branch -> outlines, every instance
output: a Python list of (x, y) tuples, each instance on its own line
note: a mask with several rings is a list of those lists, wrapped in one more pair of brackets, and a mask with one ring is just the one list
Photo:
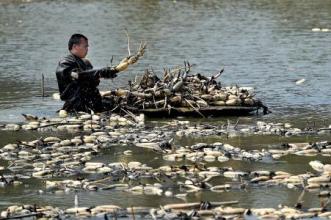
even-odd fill
[(128, 51), (128, 56), (131, 56), (130, 47), (130, 38), (128, 32), (128, 31), (125, 27), (125, 31), (127, 38), (128, 42), (127, 45), (128, 43), (127, 47)]

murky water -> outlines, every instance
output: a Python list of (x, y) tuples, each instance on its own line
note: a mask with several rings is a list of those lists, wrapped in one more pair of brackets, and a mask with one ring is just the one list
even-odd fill
[[(312, 27), (331, 28), (331, 1), (325, 0), (308, 1), (268, 0), (236, 1), (157, 1), (153, 0), (95, 1), (12, 1), (6, 0), (0, 3), (0, 122), (22, 121), (21, 113), (30, 113), (50, 117), (55, 115), (55, 111), (61, 108), (62, 103), (52, 100), (51, 97), (41, 98), (40, 80), (42, 72), (46, 78), (46, 91), (48, 96), (57, 91), (57, 84), (54, 72), (59, 59), (67, 53), (67, 41), (71, 34), (78, 32), (84, 33), (90, 40), (89, 57), (95, 67), (102, 67), (109, 64), (112, 55), (116, 61), (127, 55), (127, 44), (124, 29), (127, 28), (131, 37), (132, 49), (137, 47), (142, 39), (148, 42), (148, 49), (143, 59), (113, 80), (104, 80), (101, 84), (101, 89), (123, 87), (136, 75), (141, 75), (144, 69), (153, 67), (154, 71), (161, 73), (163, 67), (172, 67), (182, 64), (185, 59), (195, 64), (194, 71), (212, 75), (225, 66), (225, 71), (221, 78), (224, 85), (236, 84), (255, 87), (257, 95), (269, 106), (274, 113), (266, 116), (240, 118), (240, 123), (252, 123), (256, 120), (291, 122), (298, 126), (331, 124), (331, 86), (331, 32), (311, 32)], [(238, 190), (215, 195), (208, 192), (188, 195), (187, 201), (209, 200), (214, 201), (239, 200), (242, 207), (275, 207), (279, 204), (294, 205), (301, 192), (284, 188), (274, 187), (272, 188), (250, 188), (246, 191)], [(16, 203), (36, 203), (67, 207), (73, 204), (74, 194), (37, 194), (42, 182), (35, 180), (28, 180), (23, 186), (0, 189), (0, 208)], [(178, 199), (157, 196), (135, 195), (110, 191), (108, 192), (78, 192), (82, 205), (106, 204), (112, 203), (124, 206), (138, 205), (156, 206), (170, 202), (182, 202)], [(286, 158), (282, 162), (268, 164), (231, 161), (224, 165), (240, 169), (255, 170), (259, 169), (284, 170), (295, 173), (303, 173), (311, 170), (306, 163), (316, 158), (304, 158), (291, 156)], [(249, 149), (257, 149), (266, 148), (270, 145), (291, 141), (290, 138), (272, 137), (244, 137), (225, 139), (218, 137), (197, 139), (176, 140), (181, 144), (221, 141)], [(17, 140), (34, 139), (46, 134), (0, 132), (0, 146)], [(145, 150), (132, 148), (135, 160), (148, 161), (152, 158), (149, 165), (156, 166), (161, 164), (160, 156)], [(95, 160), (101, 160), (106, 162), (133, 159), (115, 157), (116, 153), (124, 148), (114, 148)], [(307, 193), (304, 198), (306, 207), (319, 205), (318, 197), (312, 193)], [(329, 136), (295, 138), (294, 141), (331, 140)], [(302, 85), (295, 85), (296, 80), (307, 79)], [(224, 123), (228, 118), (218, 118), (215, 123)], [(329, 158), (319, 157), (323, 162), (330, 162)], [(234, 122), (238, 118), (229, 118)], [(0, 165), (6, 163), (0, 160)]]

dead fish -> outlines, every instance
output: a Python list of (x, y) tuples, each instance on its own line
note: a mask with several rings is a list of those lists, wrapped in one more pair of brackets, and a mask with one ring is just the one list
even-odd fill
[(324, 166), (320, 161), (314, 160), (316, 161), (310, 161), (309, 164), (313, 169), (319, 172), (323, 172), (324, 170)]
[(295, 83), (296, 85), (300, 85), (304, 83), (304, 82), (307, 80), (303, 78), (301, 79), (296, 81)]
[(4, 128), (2, 129), (5, 130), (12, 131), (16, 131), (20, 130), (21, 126), (20, 125), (11, 123), (12, 124), (6, 124)]
[(38, 121), (39, 118), (36, 116), (29, 114), (23, 114), (22, 112), (22, 116), (26, 119), (24, 120), (31, 121)]

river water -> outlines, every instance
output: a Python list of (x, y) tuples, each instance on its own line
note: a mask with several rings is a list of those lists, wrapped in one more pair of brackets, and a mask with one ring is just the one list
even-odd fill
[[(112, 55), (115, 63), (127, 55), (127, 41), (124, 29), (128, 30), (131, 40), (131, 50), (135, 49), (143, 39), (149, 46), (144, 57), (136, 64), (113, 80), (104, 80), (99, 87), (104, 90), (127, 86), (127, 81), (142, 74), (147, 67), (160, 74), (164, 67), (173, 67), (183, 64), (184, 59), (195, 65), (193, 71), (208, 75), (216, 73), (224, 66), (225, 71), (221, 77), (222, 83), (226, 85), (238, 85), (255, 87), (256, 95), (274, 112), (270, 115), (245, 117), (240, 122), (260, 120), (290, 122), (300, 127), (313, 124), (322, 126), (331, 124), (331, 61), (331, 32), (313, 32), (312, 28), (331, 28), (331, 0), (302, 0), (298, 1), (280, 0), (219, 1), (215, 0), (162, 1), (150, 0), (95, 1), (91, 0), (52, 1), (26, 0), (22, 1), (0, 0), (0, 122), (22, 122), (21, 112), (51, 117), (55, 115), (55, 111), (61, 108), (62, 102), (52, 100), (51, 95), (58, 90), (54, 71), (59, 59), (67, 54), (67, 42), (72, 33), (83, 33), (88, 37), (90, 46), (88, 57), (96, 68), (109, 65)], [(276, 207), (281, 204), (293, 205), (301, 192), (284, 188), (252, 188), (245, 191), (233, 191), (220, 194), (201, 193), (189, 195), (186, 201), (198, 201), (202, 200), (221, 201), (237, 199), (242, 207)], [(74, 194), (38, 194), (37, 190), (41, 187), (42, 181), (30, 180), (20, 187), (0, 189), (0, 208), (17, 203), (45, 203), (62, 207), (72, 206)], [(109, 192), (80, 193), (80, 200), (83, 205), (91, 205), (112, 203), (124, 206), (139, 205), (156, 206), (170, 202), (182, 202), (178, 199), (155, 196), (146, 196)], [(271, 164), (231, 161), (226, 164), (235, 168), (253, 170), (259, 169), (284, 170), (295, 173), (311, 171), (307, 163), (315, 158), (302, 158), (293, 156), (284, 159), (281, 163)], [(198, 141), (225, 141), (244, 148), (255, 149), (265, 148), (274, 143), (288, 142), (292, 139), (277, 137), (250, 137), (225, 140), (216, 137), (196, 140), (192, 138), (180, 141), (192, 143)], [(39, 138), (40, 134), (20, 132), (16, 133), (0, 132), (0, 145), (22, 140)], [(150, 152), (135, 148), (134, 160), (145, 161), (157, 156)], [(133, 158), (116, 158), (113, 154), (124, 149), (114, 148), (98, 159), (106, 161), (128, 160)], [(308, 193), (305, 197), (305, 207), (318, 206), (319, 202), (316, 195)], [(45, 74), (45, 90), (48, 97), (41, 98), (40, 74)], [(324, 137), (303, 137), (294, 141), (331, 140), (330, 136)], [(302, 85), (296, 85), (296, 80), (306, 79)], [(321, 161), (330, 162), (329, 158), (318, 157)], [(228, 118), (218, 118), (216, 122), (224, 122)], [(151, 161), (155, 166), (160, 163)], [(0, 165), (6, 163), (0, 160)]]

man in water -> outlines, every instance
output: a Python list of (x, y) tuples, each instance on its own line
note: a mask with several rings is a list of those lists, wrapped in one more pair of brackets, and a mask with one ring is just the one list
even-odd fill
[(107, 67), (99, 69), (94, 69), (90, 62), (85, 58), (88, 52), (88, 38), (81, 34), (73, 34), (69, 40), (68, 47), (70, 54), (59, 61), (56, 72), (60, 95), (61, 100), (65, 101), (63, 109), (69, 112), (80, 111), (89, 112), (92, 110), (96, 112), (102, 112), (111, 108), (111, 103), (102, 98), (98, 89), (97, 88), (101, 78), (115, 78), (117, 73), (126, 69), (128, 65), (121, 62), (120, 64), (115, 67)]

